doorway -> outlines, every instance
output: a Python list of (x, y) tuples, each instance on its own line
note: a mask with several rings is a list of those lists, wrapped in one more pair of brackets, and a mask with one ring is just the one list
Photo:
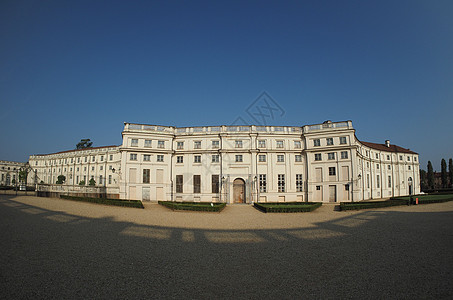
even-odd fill
[(244, 180), (240, 178), (236, 178), (233, 182), (233, 202), (236, 203), (245, 203), (245, 182)]
[(413, 194), (412, 187), (412, 177), (409, 177), (408, 179), (409, 191), (409, 195), (412, 195)]
[(336, 186), (334, 185), (329, 185), (329, 202), (336, 202)]

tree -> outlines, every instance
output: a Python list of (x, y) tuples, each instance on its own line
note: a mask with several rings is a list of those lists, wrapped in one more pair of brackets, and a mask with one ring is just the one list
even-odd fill
[(82, 179), (79, 183), (80, 187), (81, 186), (85, 185), (85, 181), (83, 180)]
[(432, 164), (429, 160), (428, 162), (427, 169), (427, 174), (428, 188), (430, 189), (434, 189), (434, 174)]
[(447, 179), (447, 167), (445, 159), (442, 159), (441, 162), (441, 180), (442, 188), (446, 188), (448, 186)]
[(90, 187), (91, 186), (94, 186), (96, 183), (94, 179), (95, 178), (91, 178), (89, 182)]
[(81, 141), (76, 145), (76, 149), (82, 149), (91, 148), (93, 143), (93, 142), (90, 141), (90, 139), (81, 139)]
[(28, 171), (27, 169), (23, 169), (25, 170), (20, 170), (19, 173), (19, 182), (22, 182), (26, 184), (27, 183)]
[(427, 172), (425, 170), (421, 169), (420, 170), (420, 178), (421, 190), (423, 191), (427, 189), (428, 187), (427, 176)]
[(59, 175), (57, 179), (56, 185), (57, 184), (63, 184), (65, 182), (66, 178), (64, 175)]
[(449, 187), (451, 188), (453, 185), (453, 161), (451, 157), (449, 160)]

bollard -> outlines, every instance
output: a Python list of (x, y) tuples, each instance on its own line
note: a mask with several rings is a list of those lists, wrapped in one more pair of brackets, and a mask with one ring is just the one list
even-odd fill
[(417, 197), (416, 199), (416, 205), (418, 205), (419, 204), (418, 199)]

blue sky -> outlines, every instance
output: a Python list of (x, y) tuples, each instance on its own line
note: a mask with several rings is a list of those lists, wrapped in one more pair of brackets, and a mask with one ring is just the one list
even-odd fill
[(83, 138), (90, 138), (96, 146), (120, 144), (123, 122), (183, 126), (230, 124), (239, 117), (250, 123), (256, 123), (247, 116), (246, 109), (265, 90), (285, 112), (269, 121), (271, 125), (303, 125), (320, 123), (329, 119), (335, 121), (352, 120), (359, 140), (382, 143), (388, 138), (393, 143), (420, 153), (422, 168), (426, 169), (427, 160), (431, 160), (438, 171), (441, 159), (453, 157), (452, 113), (453, 109), (453, 1), (384, 1), (76, 1), (32, 1), (2, 0), (0, 4), (0, 120), (2, 124), (0, 155), (1, 160), (26, 161), (30, 154), (49, 153), (71, 149)]

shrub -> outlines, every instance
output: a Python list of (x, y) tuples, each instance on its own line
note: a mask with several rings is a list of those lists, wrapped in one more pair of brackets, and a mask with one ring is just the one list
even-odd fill
[(182, 202), (162, 201), (158, 201), (159, 204), (169, 208), (173, 210), (181, 210), (196, 211), (219, 212), (223, 210), (227, 204), (223, 203), (200, 202)]
[(320, 202), (284, 202), (282, 203), (254, 203), (254, 206), (265, 213), (270, 212), (290, 213), (299, 212), (310, 212), (320, 207), (323, 204)]
[(141, 201), (137, 200), (124, 200), (116, 199), (100, 198), (84, 197), (72, 196), (64, 195), (60, 195), (60, 198), (70, 200), (86, 202), (101, 204), (119, 206), (128, 207), (141, 208), (143, 209), (144, 207)]

